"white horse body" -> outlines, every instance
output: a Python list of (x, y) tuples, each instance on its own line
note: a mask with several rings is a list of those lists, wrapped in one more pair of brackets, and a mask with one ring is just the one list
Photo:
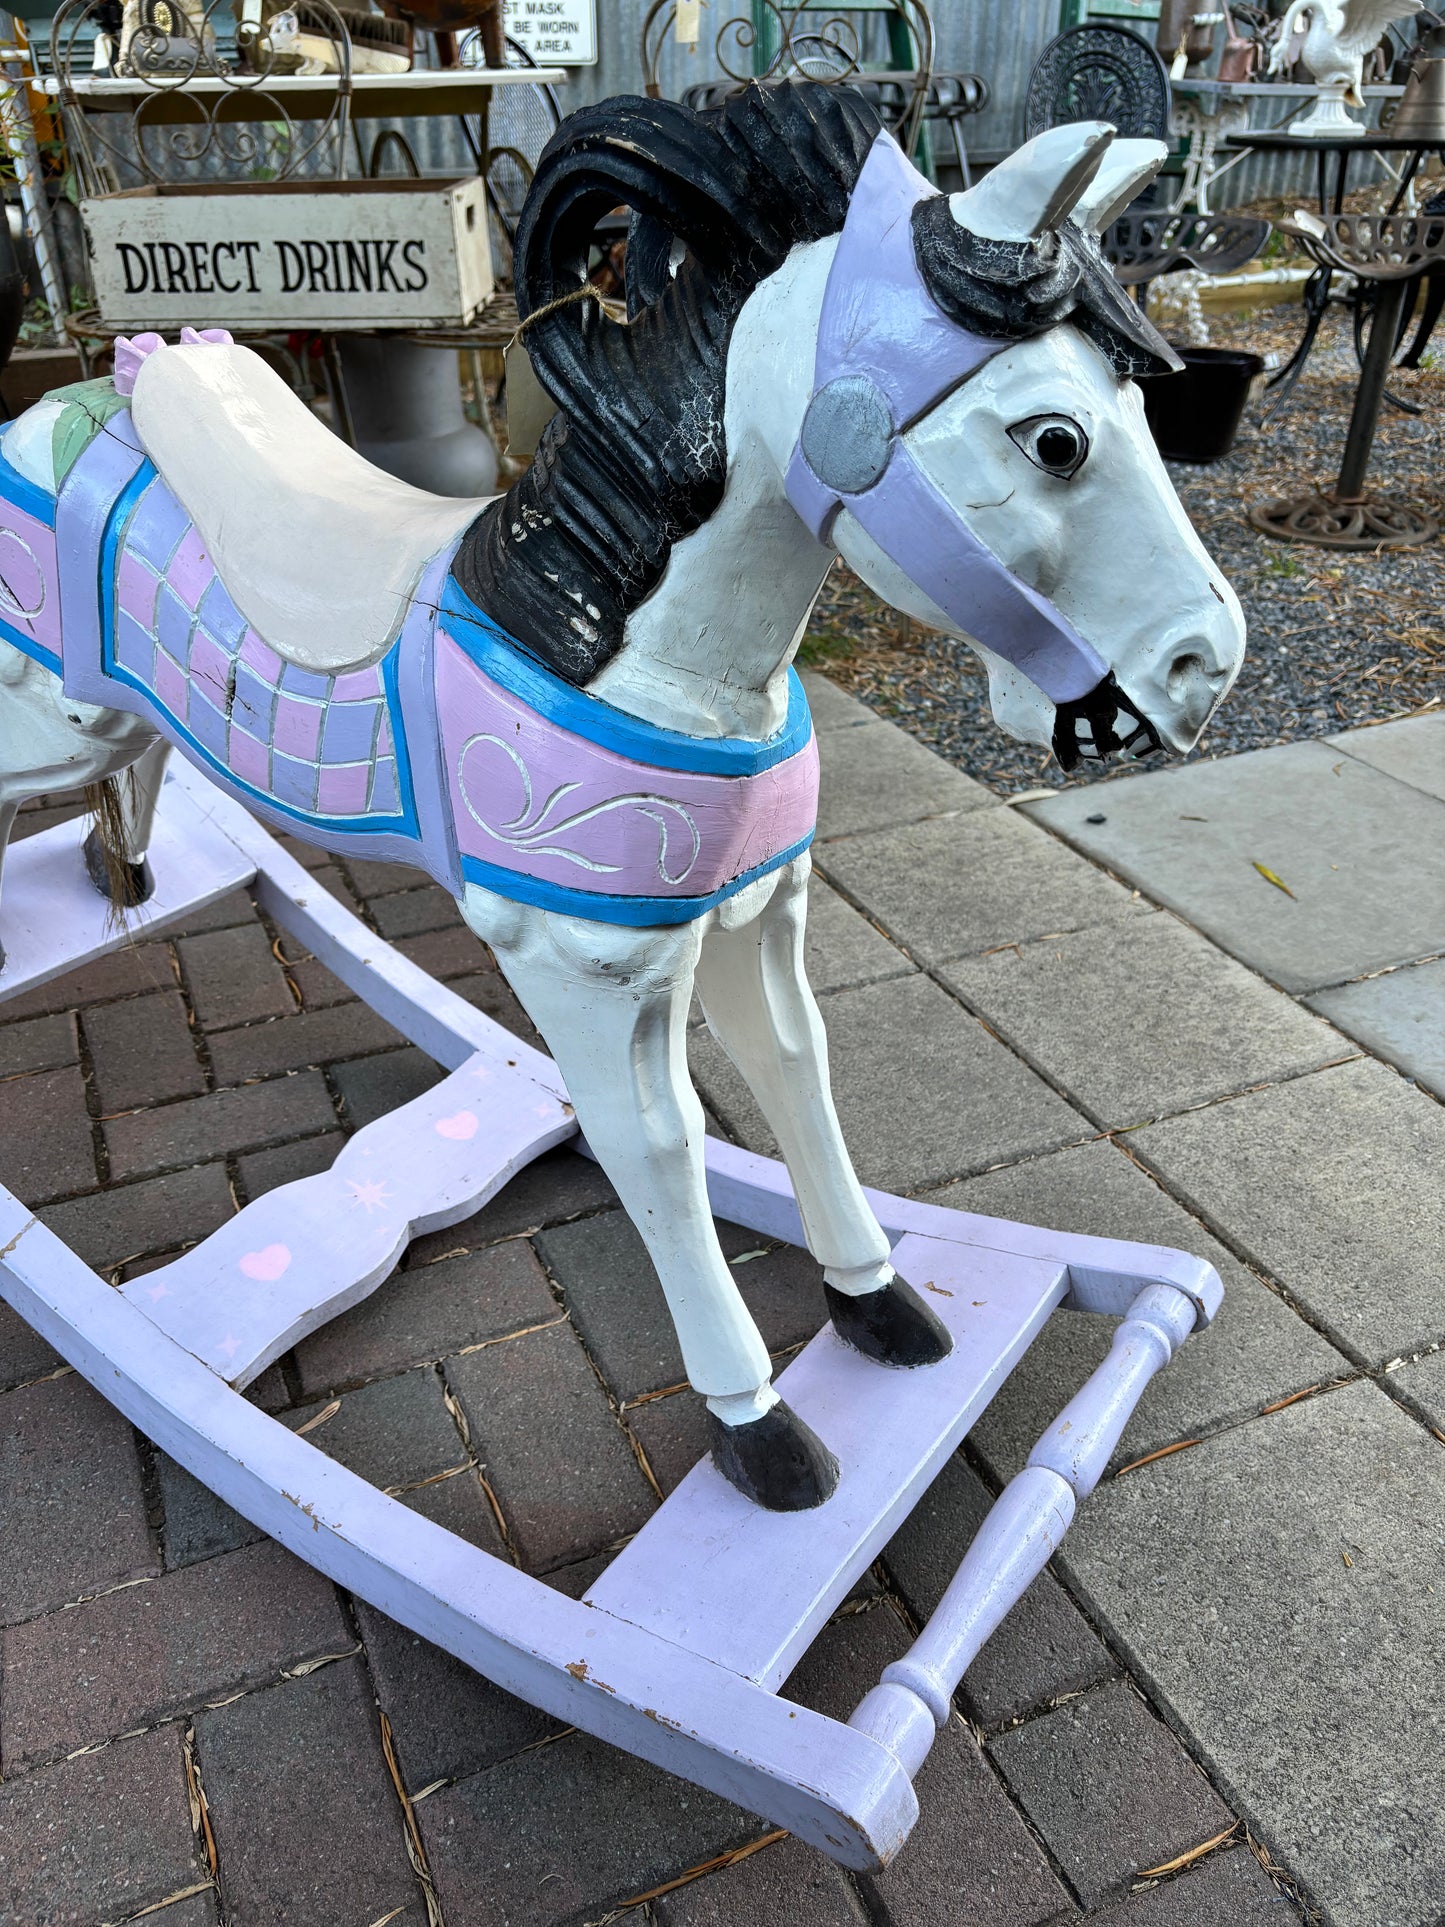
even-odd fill
[[(810, 1248), (837, 1294), (871, 1302), (892, 1283), (888, 1245), (853, 1173), (830, 1095), (825, 1032), (801, 962), (809, 860), (805, 853), (686, 923), (637, 928), (534, 907), (468, 882), (458, 902), (467, 924), (487, 944), (557, 1059), (583, 1129), (648, 1246), (677, 1329), (688, 1379), (724, 1427), (745, 1430), (777, 1406), (768, 1354), (720, 1250), (707, 1200), (702, 1152), (704, 1116), (686, 1067), (686, 1024), (694, 989), (717, 1037), (754, 1092), (788, 1163)], [(1239, 606), (1187, 522), (1148, 434), (1138, 390), (1071, 324), (1007, 346), (906, 430), (907, 449), (960, 518), (1011, 572), (1048, 599), (1099, 651), (1171, 749), (1189, 749), (1237, 671), (1244, 641)], [(800, 245), (745, 300), (728, 344), (725, 398), (726, 481), (720, 506), (673, 547), (659, 582), (628, 618), (621, 647), (587, 685), (590, 694), (642, 721), (697, 738), (767, 739), (784, 723), (788, 670), (818, 590), (836, 553), (893, 606), (969, 640), (987, 663), (994, 715), (1012, 735), (1047, 746), (1054, 706), (1020, 670), (961, 631), (843, 506), (825, 543), (813, 538), (790, 502), (786, 478), (812, 396), (815, 348), (837, 235)], [(42, 666), (0, 645), (0, 848), (18, 802), (43, 790), (97, 780), (135, 762), (156, 735), (139, 717), (76, 708)], [(1043, 137), (952, 206), (959, 224), (1032, 237), (1069, 218), (1097, 227), (1157, 164), (1162, 151), (1132, 143), (1103, 166), (1107, 131), (1080, 127)], [(1088, 458), (1066, 479), (1043, 468), (1024, 430), (1038, 423), (1075, 425)], [(132, 857), (143, 856), (164, 747), (140, 765), (145, 779), (132, 817)], [(7, 456), (27, 460), (24, 434), (10, 430)]]

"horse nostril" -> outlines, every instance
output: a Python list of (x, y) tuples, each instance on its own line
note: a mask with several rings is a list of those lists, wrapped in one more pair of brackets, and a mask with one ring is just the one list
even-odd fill
[(1179, 654), (1171, 661), (1165, 679), (1166, 691), (1171, 701), (1183, 702), (1192, 688), (1196, 689), (1202, 684), (1212, 691), (1217, 690), (1224, 681), (1228, 673), (1225, 668), (1212, 665), (1194, 649)]

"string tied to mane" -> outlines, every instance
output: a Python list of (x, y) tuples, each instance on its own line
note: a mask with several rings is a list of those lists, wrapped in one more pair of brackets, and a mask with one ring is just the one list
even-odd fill
[(613, 322), (625, 322), (627, 318), (625, 306), (608, 296), (592, 282), (589, 281), (531, 310), (526, 316), (519, 319), (519, 324), (507, 344), (508, 351), (519, 344), (524, 334), (537, 323), (554, 313), (584, 299), (595, 299), (604, 314)]

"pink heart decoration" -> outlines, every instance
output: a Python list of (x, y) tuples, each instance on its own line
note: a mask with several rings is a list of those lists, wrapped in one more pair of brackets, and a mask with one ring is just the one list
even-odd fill
[(280, 1278), (288, 1269), (292, 1261), (292, 1255), (288, 1247), (279, 1243), (274, 1243), (259, 1250), (245, 1253), (239, 1261), (239, 1268), (246, 1277), (259, 1282), (272, 1282)]
[(470, 1110), (463, 1110), (451, 1116), (438, 1120), (434, 1127), (436, 1133), (447, 1139), (455, 1141), (468, 1141), (476, 1135), (479, 1125), (477, 1117)]

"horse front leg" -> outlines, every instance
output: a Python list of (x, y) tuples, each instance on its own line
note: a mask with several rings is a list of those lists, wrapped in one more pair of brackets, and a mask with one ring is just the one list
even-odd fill
[(514, 904), (471, 886), (460, 904), (468, 924), (492, 949), (512, 988), (553, 1052), (591, 1149), (611, 1180), (650, 1254), (677, 1332), (688, 1382), (708, 1403), (714, 1462), (735, 1487), (771, 1510), (800, 1510), (823, 1502), (837, 1481), (837, 1461), (772, 1388), (769, 1355), (719, 1245), (707, 1194), (703, 1151), (705, 1120), (686, 1062), (686, 1024), (700, 939), (695, 925), (640, 930), (596, 923)]
[(845, 1342), (880, 1362), (907, 1368), (932, 1363), (947, 1355), (953, 1342), (944, 1324), (890, 1266), (888, 1241), (862, 1192), (841, 1133), (830, 1089), (825, 1028), (804, 971), (803, 956), (809, 859), (803, 856), (787, 869), (760, 915), (732, 929), (721, 918), (704, 938), (695, 983), (710, 1028), (747, 1083), (777, 1139), (789, 1170), (810, 1250), (824, 1267), (825, 1288), (834, 1327)]

